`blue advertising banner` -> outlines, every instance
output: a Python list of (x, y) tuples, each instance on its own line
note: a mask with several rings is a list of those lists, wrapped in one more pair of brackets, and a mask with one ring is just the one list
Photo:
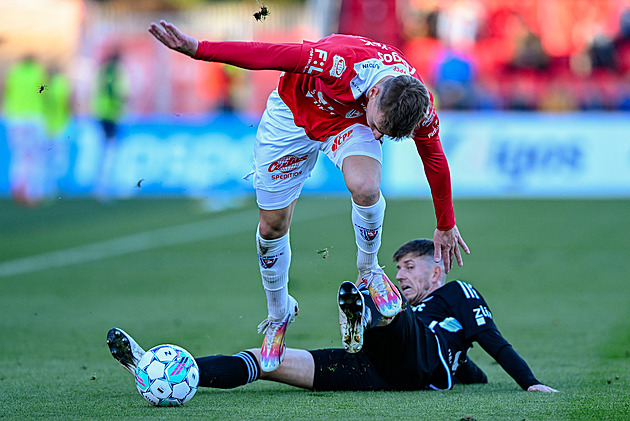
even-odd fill
[[(557, 197), (630, 196), (630, 115), (621, 113), (546, 114), (530, 113), (442, 113), (440, 134), (450, 167), (454, 196), (489, 197)], [(429, 193), (424, 173), (409, 170), (416, 164), (417, 156), (412, 142), (403, 142), (402, 145), (388, 146), (384, 167), (383, 189), (394, 193), (415, 196), (420, 192)]]
[[(117, 142), (107, 143), (97, 122), (88, 118), (76, 118), (64, 133), (51, 140), (43, 136), (33, 123), (0, 121), (0, 195), (5, 196), (30, 189), (43, 195), (132, 197), (141, 191), (143, 195), (181, 195), (205, 197), (254, 194), (250, 181), (243, 178), (251, 171), (253, 146), (258, 122), (258, 116), (212, 115), (194, 118), (172, 116), (126, 120), (121, 126)], [(454, 196), (476, 197), (555, 197), (630, 196), (630, 116), (621, 113), (555, 114), (520, 113), (446, 113), (441, 113), (441, 138), (450, 166)], [(394, 142), (385, 140), (382, 190), (389, 196), (429, 197), (430, 193), (419, 157), (411, 140)], [(325, 157), (321, 157), (312, 176), (305, 185), (304, 192), (341, 193), (346, 191), (341, 174)]]

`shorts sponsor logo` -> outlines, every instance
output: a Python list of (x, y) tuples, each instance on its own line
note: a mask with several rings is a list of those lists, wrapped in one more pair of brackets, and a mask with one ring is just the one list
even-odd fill
[(301, 156), (301, 157), (293, 155), (287, 155), (271, 163), (268, 168), (268, 172), (280, 171), (282, 173), (288, 173), (292, 172), (298, 168), (299, 164), (307, 159), (308, 155)]
[(338, 135), (334, 138), (331, 149), (334, 154), (336, 154), (337, 149), (343, 145), (351, 136), (354, 130), (350, 130), (346, 132)]
[(333, 63), (332, 67), (330, 71), (330, 75), (337, 78), (341, 77), (344, 72), (346, 69), (346, 63), (344, 58), (336, 54), (333, 58)]
[(355, 224), (355, 226), (359, 231), (360, 234), (363, 239), (369, 242), (376, 240), (374, 239), (379, 235), (380, 229), (380, 225), (379, 227), (370, 229), (359, 226)]
[(302, 171), (296, 171), (298, 172), (286, 173), (276, 174), (272, 175), (271, 179), (274, 180), (284, 180), (297, 177), (302, 174)]

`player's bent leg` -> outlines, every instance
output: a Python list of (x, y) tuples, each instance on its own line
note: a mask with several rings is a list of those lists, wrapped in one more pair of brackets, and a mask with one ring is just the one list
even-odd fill
[(346, 281), (341, 284), (338, 293), (339, 320), (343, 346), (346, 351), (350, 353), (356, 353), (360, 351), (363, 345), (363, 334), (369, 322), (370, 312), (366, 306), (363, 296), (352, 282)]
[(268, 318), (259, 324), (258, 329), (258, 333), (265, 333), (265, 337), (260, 352), (260, 366), (262, 371), (269, 372), (276, 370), (283, 361), (286, 352), (285, 339), (286, 330), (289, 324), (293, 322), (299, 310), (297, 301), (292, 297), (288, 295), (288, 310), (285, 316), (280, 320), (275, 320)]
[(377, 255), (381, 242), (381, 234), (386, 205), (383, 197), (380, 193), (380, 173), (381, 165), (379, 161), (368, 156), (354, 155), (345, 158), (343, 162), (343, 172), (346, 183), (353, 197), (353, 206), (352, 217), (357, 247), (357, 265), (359, 272), (359, 284), (364, 283), (367, 287), (379, 312), (385, 317), (392, 317), (400, 312), (402, 304), (401, 295), (378, 265)]
[(355, 240), (357, 247), (357, 268), (361, 275), (366, 275), (373, 269), (379, 267), (377, 254), (380, 248), (381, 242), (381, 234), (385, 211), (386, 206), (384, 197), (380, 195), (378, 200), (374, 205), (366, 207), (360, 206), (352, 200), (352, 213), (351, 217), (355, 234)]
[(278, 210), (260, 210), (261, 220), (256, 237), (260, 273), (267, 298), (268, 316), (258, 327), (259, 333), (266, 332), (261, 349), (261, 369), (266, 372), (275, 370), (281, 363), (284, 355), (286, 327), (295, 319), (298, 309), (296, 300), (288, 295), (288, 275), (291, 258), (289, 227), (295, 203), (295, 199), (289, 206)]
[(353, 200), (357, 205), (366, 207), (374, 205), (378, 201), (380, 194), (381, 168), (381, 163), (376, 159), (369, 156), (359, 155), (351, 155), (346, 157), (343, 161), (342, 171), (346, 185), (352, 196)]
[(362, 284), (366, 286), (377, 310), (386, 318), (390, 318), (395, 316), (402, 311), (402, 298), (400, 292), (393, 284), (380, 267), (374, 269), (366, 275), (360, 275), (356, 285)]
[(233, 355), (216, 355), (198, 358), (195, 359), (199, 368), (199, 387), (207, 387), (225, 389), (230, 389), (241, 386), (259, 379), (260, 375), (260, 368), (257, 357), (251, 351), (242, 351)]
[[(275, 370), (271, 372), (262, 372), (260, 376), (260, 380), (266, 380), (273, 381), (311, 390), (313, 389), (314, 375), (314, 361), (312, 355), (306, 350), (287, 348), (285, 354), (283, 363)], [(259, 361), (261, 360), (260, 350), (256, 349), (252, 349), (248, 351), (256, 356)]]
[[(283, 318), (287, 314), (288, 296), (289, 269), (291, 261), (291, 253), (289, 227), (293, 210), (295, 202), (283, 209), (272, 211), (260, 210), (261, 217), (256, 236), (256, 246), (258, 254), (259, 268), (264, 289), (267, 297), (268, 317), (277, 321)], [(271, 231), (269, 227), (275, 227)]]
[(260, 235), (263, 239), (270, 240), (279, 238), (283, 236), (288, 232), (291, 223), (292, 215), (298, 199), (292, 201), (289, 205), (281, 209), (259, 209), (259, 219), (260, 217), (259, 230)]
[(133, 338), (121, 329), (117, 328), (111, 328), (107, 335), (107, 343), (112, 355), (126, 370), (135, 375), (135, 370), (138, 363), (145, 353), (145, 350), (137, 344)]

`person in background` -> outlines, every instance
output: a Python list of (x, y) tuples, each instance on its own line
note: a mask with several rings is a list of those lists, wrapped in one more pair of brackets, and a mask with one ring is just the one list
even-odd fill
[(111, 197), (111, 180), (116, 152), (116, 145), (119, 134), (120, 121), (125, 113), (129, 87), (121, 56), (117, 50), (107, 56), (97, 72), (92, 100), (93, 114), (101, 126), (104, 138), (104, 149), (99, 180), (96, 185), (96, 195), (105, 201)]
[(19, 203), (34, 206), (40, 203), (46, 197), (46, 155), (47, 145), (46, 136), (44, 96), (48, 94), (48, 76), (45, 68), (33, 55), (28, 55), (11, 66), (6, 76), (3, 101), (3, 111), (7, 124), (7, 140), (10, 152), (9, 175), (10, 190), (14, 200)]

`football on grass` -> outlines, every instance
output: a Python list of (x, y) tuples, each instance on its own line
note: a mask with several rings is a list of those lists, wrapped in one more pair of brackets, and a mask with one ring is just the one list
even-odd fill
[(190, 353), (180, 347), (173, 345), (159, 345), (148, 350), (139, 361), (135, 374), (136, 386), (141, 395), (149, 402), (156, 406), (179, 406), (189, 401), (195, 395), (199, 381), (199, 371), (196, 362)]

